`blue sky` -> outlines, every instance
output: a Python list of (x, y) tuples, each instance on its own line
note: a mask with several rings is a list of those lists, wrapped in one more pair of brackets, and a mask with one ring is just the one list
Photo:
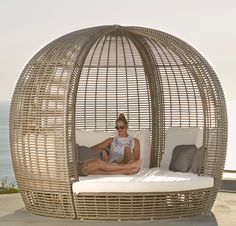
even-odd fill
[(215, 70), (222, 84), (227, 99), (236, 99), (235, 79), (236, 39), (236, 0), (230, 0), (141, 0), (97, 0), (92, 1), (78, 0), (42, 0), (38, 1), (34, 0), (2, 0), (0, 6), (0, 27), (1, 31), (0, 40), (0, 73), (1, 77), (0, 86), (0, 101), (9, 101), (15, 86), (17, 80), (26, 63), (45, 45), (58, 37), (75, 30), (77, 30), (87, 27), (109, 24), (134, 25), (153, 28), (167, 32), (176, 36), (186, 41), (193, 46), (205, 57)]

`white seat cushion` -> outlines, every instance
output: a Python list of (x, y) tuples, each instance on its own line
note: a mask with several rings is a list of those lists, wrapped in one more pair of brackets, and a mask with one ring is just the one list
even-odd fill
[(160, 165), (162, 167), (169, 168), (172, 156), (172, 153), (174, 149), (177, 145), (186, 145), (195, 144), (199, 149), (202, 145), (203, 143), (203, 131), (201, 128), (197, 127), (181, 128), (183, 127), (169, 127), (166, 132), (165, 149)]
[(84, 177), (80, 177), (80, 181), (74, 182), (72, 188), (74, 193), (78, 194), (85, 192), (124, 192), (168, 192), (183, 191), (199, 189), (208, 188), (213, 186), (214, 182), (213, 177), (205, 176), (199, 176), (195, 174), (191, 173), (174, 172), (166, 169), (160, 168), (153, 168), (149, 169), (142, 169), (138, 174), (132, 175), (91, 175)]

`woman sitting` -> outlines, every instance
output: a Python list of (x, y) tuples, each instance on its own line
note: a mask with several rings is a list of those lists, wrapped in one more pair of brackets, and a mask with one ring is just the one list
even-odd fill
[[(95, 152), (100, 152), (102, 155), (102, 161), (100, 157), (86, 160), (79, 163), (79, 175), (83, 176), (91, 174), (133, 174), (138, 172), (140, 168), (142, 162), (140, 159), (140, 145), (138, 139), (134, 138), (128, 134), (128, 123), (124, 115), (125, 114), (120, 114), (116, 122), (116, 128), (118, 132), (118, 136), (113, 138), (109, 138), (102, 142), (90, 148)], [(81, 148), (79, 148), (79, 157), (80, 153)]]

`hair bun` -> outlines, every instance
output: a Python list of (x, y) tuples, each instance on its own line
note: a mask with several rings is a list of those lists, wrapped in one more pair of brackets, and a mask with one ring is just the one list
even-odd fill
[(120, 113), (118, 119), (125, 119), (126, 120), (124, 113)]
[(124, 122), (124, 124), (128, 125), (128, 122), (124, 114), (125, 113), (120, 113), (119, 116), (116, 121), (120, 121), (119, 120)]

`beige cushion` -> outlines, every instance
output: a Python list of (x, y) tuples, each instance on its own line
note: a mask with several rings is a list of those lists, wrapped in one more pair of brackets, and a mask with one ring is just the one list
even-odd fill
[(101, 159), (101, 153), (96, 151), (93, 149), (85, 146), (81, 146), (77, 144), (77, 148), (78, 154), (77, 152), (78, 156), (77, 154), (78, 160), (80, 162), (85, 162), (86, 160), (97, 159)]
[(193, 156), (197, 150), (197, 147), (194, 145), (179, 145), (174, 148), (171, 161), (169, 168), (170, 170), (182, 172), (187, 172), (191, 168)]
[(201, 128), (197, 127), (181, 128), (183, 127), (169, 127), (166, 132), (165, 149), (160, 165), (162, 167), (169, 168), (172, 156), (172, 153), (175, 147), (179, 145), (187, 145), (194, 144), (199, 148), (203, 143), (203, 132)]
[(201, 147), (194, 153), (192, 161), (192, 172), (198, 174), (200, 173), (200, 169), (202, 162), (204, 154), (205, 148), (203, 145), (202, 147)]

